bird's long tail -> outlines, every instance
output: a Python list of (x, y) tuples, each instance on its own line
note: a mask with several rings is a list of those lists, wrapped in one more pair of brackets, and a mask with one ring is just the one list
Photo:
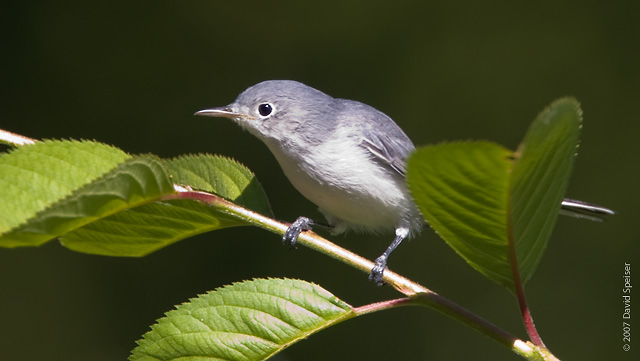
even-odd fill
[(560, 214), (566, 215), (578, 218), (601, 222), (605, 220), (607, 216), (613, 215), (616, 213), (612, 210), (585, 202), (571, 199), (563, 199), (561, 207)]

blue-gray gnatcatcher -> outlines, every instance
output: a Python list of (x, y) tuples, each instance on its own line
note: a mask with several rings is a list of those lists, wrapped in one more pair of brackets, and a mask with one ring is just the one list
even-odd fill
[[(232, 103), (226, 106), (198, 111), (196, 115), (230, 118), (264, 142), (276, 158), (287, 177), (297, 190), (316, 205), (326, 218), (335, 235), (350, 229), (377, 233), (395, 230), (395, 239), (377, 260), (369, 278), (381, 285), (389, 254), (406, 238), (417, 234), (425, 224), (405, 185), (405, 160), (415, 148), (412, 142), (390, 117), (370, 106), (356, 101), (335, 98), (299, 82), (287, 80), (273, 80), (259, 83), (247, 89)], [(577, 211), (584, 218), (594, 218), (591, 214), (609, 213), (607, 209), (577, 201), (565, 200), (562, 207), (571, 212)], [(283, 238), (284, 242), (293, 245), (301, 231), (310, 230), (315, 223), (307, 217), (299, 217), (289, 228)]]

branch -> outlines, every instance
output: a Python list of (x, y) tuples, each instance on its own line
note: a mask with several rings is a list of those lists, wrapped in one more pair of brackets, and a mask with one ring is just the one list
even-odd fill
[[(408, 297), (400, 299), (381, 302), (360, 307), (355, 309), (356, 313), (363, 314), (406, 305), (426, 306), (461, 322), (509, 348), (515, 353), (529, 360), (559, 360), (542, 346), (537, 346), (530, 342), (525, 342), (460, 306), (423, 286), (387, 269), (384, 273), (383, 281)], [(159, 200), (184, 199), (197, 200), (208, 204), (223, 212), (240, 219), (252, 225), (262, 228), (279, 235), (284, 235), (290, 224), (280, 222), (244, 208), (214, 194), (198, 191), (179, 185), (174, 185), (175, 193), (164, 196)], [(307, 231), (300, 234), (297, 243), (315, 250), (361, 271), (367, 275), (374, 266), (374, 263), (362, 257), (334, 244), (311, 231)], [(0, 130), (0, 143), (18, 146), (35, 143), (37, 140)]]
[(37, 140), (20, 135), (13, 133), (0, 129), (0, 142), (8, 145), (17, 146), (25, 145), (30, 144), (34, 144)]
[[(356, 309), (356, 313), (363, 314), (400, 306), (411, 305), (425, 306), (435, 310), (463, 323), (507, 347), (517, 354), (529, 360), (558, 360), (549, 350), (519, 339), (491, 323), (431, 290), (388, 269), (384, 273), (384, 281), (409, 298), (381, 302), (361, 307)], [(166, 196), (162, 200), (179, 199), (188, 199), (202, 201), (230, 215), (241, 219), (250, 224), (282, 236), (288, 228), (289, 224), (275, 220), (244, 208), (213, 194), (193, 190), (180, 186), (175, 186), (177, 193)], [(368, 274), (374, 265), (374, 263), (331, 242), (311, 231), (301, 232), (298, 238), (297, 244), (308, 247)]]

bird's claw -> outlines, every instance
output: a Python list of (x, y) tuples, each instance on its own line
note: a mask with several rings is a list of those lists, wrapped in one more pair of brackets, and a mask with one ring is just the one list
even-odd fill
[(304, 217), (298, 217), (289, 227), (286, 231), (282, 239), (283, 244), (288, 245), (290, 248), (295, 249), (295, 245), (297, 241), (299, 235), (302, 231), (306, 231), (311, 230), (312, 226), (314, 225), (314, 221), (308, 218)]
[(384, 283), (383, 276), (384, 278), (384, 271), (386, 268), (386, 257), (380, 255), (375, 261), (375, 266), (373, 267), (369, 276), (369, 280), (373, 281), (377, 286), (382, 286)]

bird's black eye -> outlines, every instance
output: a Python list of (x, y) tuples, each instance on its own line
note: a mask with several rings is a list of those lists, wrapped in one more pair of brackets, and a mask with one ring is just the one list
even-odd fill
[(267, 116), (271, 114), (273, 110), (273, 108), (270, 104), (266, 103), (265, 103), (258, 105), (258, 110), (261, 116)]

